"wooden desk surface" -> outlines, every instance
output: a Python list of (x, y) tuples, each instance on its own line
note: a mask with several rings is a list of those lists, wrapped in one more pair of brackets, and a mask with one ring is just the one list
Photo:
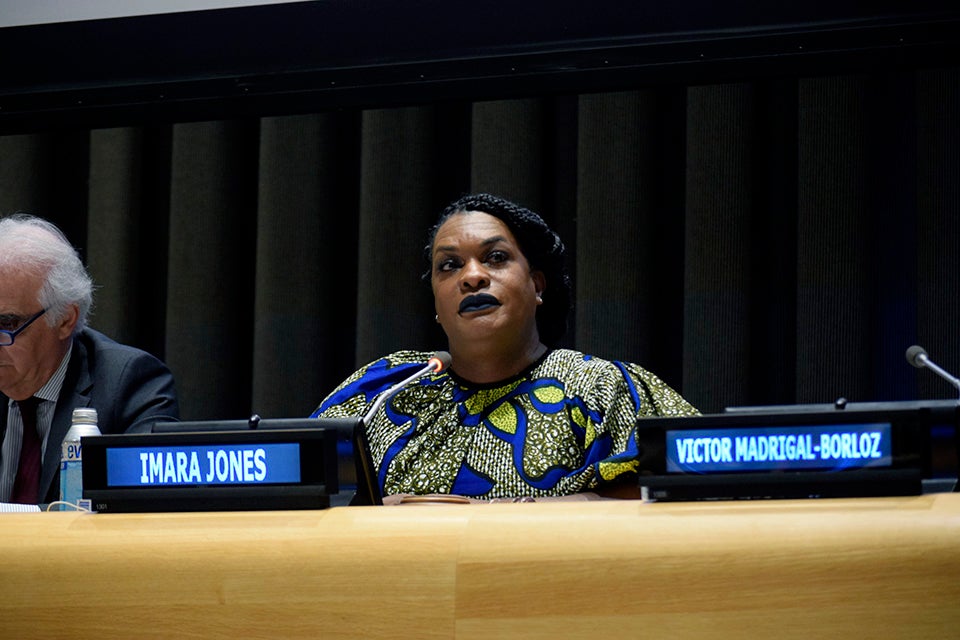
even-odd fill
[(622, 501), (476, 505), (356, 507), (316, 511), (145, 514), (0, 513), (0, 638), (367, 638), (561, 638), (886, 637), (948, 638), (960, 634), (960, 493), (901, 498), (662, 504)]

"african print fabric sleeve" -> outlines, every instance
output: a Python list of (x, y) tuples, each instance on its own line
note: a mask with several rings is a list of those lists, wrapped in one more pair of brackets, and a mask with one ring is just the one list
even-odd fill
[(400, 351), (381, 358), (366, 365), (352, 374), (324, 399), (310, 417), (338, 418), (349, 417), (363, 417), (380, 393), (422, 368), (433, 354), (432, 352)]
[(675, 417), (699, 415), (699, 411), (656, 375), (633, 363), (613, 361), (613, 365), (619, 369), (622, 376), (612, 391), (612, 402), (608, 405), (604, 419), (605, 429), (613, 439), (612, 454), (595, 464), (596, 484), (615, 482), (637, 471), (639, 450), (636, 438), (637, 429), (642, 427), (642, 418), (658, 416)]

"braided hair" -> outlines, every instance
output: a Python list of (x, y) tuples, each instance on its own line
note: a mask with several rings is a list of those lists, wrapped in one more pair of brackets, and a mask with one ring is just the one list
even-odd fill
[(540, 271), (545, 275), (546, 287), (542, 294), (543, 303), (537, 309), (536, 319), (540, 340), (550, 348), (556, 347), (566, 331), (568, 314), (572, 306), (571, 282), (565, 268), (565, 246), (557, 233), (553, 231), (539, 215), (528, 209), (497, 196), (482, 193), (465, 196), (447, 206), (429, 232), (424, 254), (428, 267), (422, 278), (426, 283), (431, 280), (433, 246), (438, 230), (448, 218), (458, 213), (474, 211), (486, 213), (500, 219), (511, 230), (532, 270)]

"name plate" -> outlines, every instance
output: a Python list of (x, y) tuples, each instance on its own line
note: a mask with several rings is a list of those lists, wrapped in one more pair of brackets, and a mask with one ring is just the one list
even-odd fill
[(297, 509), (320, 509), (341, 505), (374, 503), (380, 492), (370, 495), (370, 464), (358, 420), (281, 419), (261, 421), (257, 428), (249, 428), (246, 421), (217, 421), (157, 424), (153, 433), (91, 436), (82, 438), (83, 466), (83, 495), (98, 512)]
[(937, 403), (930, 405), (888, 403), (859, 409), (804, 410), (781, 407), (771, 411), (745, 411), (686, 418), (644, 418), (637, 423), (637, 441), (639, 449), (639, 484), (643, 498), (650, 501), (837, 497), (911, 495), (922, 493), (924, 479), (938, 475), (934, 452), (951, 450), (957, 437), (958, 405)]

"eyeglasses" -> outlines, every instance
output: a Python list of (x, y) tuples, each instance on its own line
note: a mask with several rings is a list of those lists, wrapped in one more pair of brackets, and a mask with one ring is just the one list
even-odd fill
[[(29, 318), (14, 330), (0, 329), (0, 346), (9, 346), (14, 344), (15, 337), (23, 331), (32, 323), (46, 312), (47, 309), (44, 308)], [(8, 325), (5, 321), (9, 320), (11, 325), (15, 325), (16, 322), (20, 322), (20, 318), (16, 316), (0, 316), (0, 324)]]

